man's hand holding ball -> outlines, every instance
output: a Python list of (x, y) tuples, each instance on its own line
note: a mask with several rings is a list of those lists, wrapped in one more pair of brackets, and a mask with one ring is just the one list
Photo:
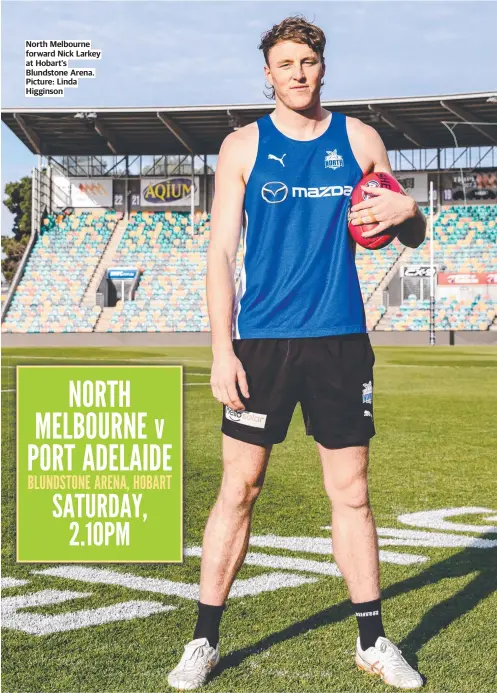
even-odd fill
[(415, 214), (416, 206), (415, 200), (406, 194), (404, 190), (393, 176), (385, 172), (376, 172), (364, 176), (354, 189), (351, 196), (352, 205), (348, 217), (348, 222), (349, 231), (356, 242), (363, 247), (374, 250), (382, 248), (391, 243), (400, 231), (400, 225)]

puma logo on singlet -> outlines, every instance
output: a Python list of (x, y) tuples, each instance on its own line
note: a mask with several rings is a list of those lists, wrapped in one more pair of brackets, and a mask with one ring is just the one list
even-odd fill
[(277, 157), (273, 154), (268, 154), (268, 159), (271, 159), (279, 161), (284, 168), (284, 164), (283, 159), (286, 155), (286, 153), (280, 158)]

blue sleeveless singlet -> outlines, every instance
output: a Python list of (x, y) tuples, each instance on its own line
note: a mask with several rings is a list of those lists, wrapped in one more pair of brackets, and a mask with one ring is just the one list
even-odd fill
[(330, 124), (324, 133), (310, 141), (293, 140), (279, 131), (268, 114), (258, 120), (259, 138), (256, 161), (247, 183), (244, 203), (243, 264), (236, 291), (232, 335), (234, 339), (315, 337), (366, 332), (364, 308), (347, 221), (351, 192), (362, 176), (362, 171), (352, 152), (346, 129), (345, 114), (333, 112)]

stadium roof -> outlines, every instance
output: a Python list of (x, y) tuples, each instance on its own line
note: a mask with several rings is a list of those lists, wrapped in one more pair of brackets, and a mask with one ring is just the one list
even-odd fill
[[(2, 120), (32, 152), (48, 156), (130, 154), (217, 154), (223, 139), (235, 127), (245, 125), (273, 110), (274, 102), (262, 104), (213, 106), (110, 108), (2, 108)], [(324, 101), (323, 105), (326, 109), (341, 111), (372, 125), (378, 130), (388, 150), (422, 148), (453, 147), (455, 142), (449, 128), (458, 123), (455, 129), (458, 146), (497, 146), (497, 92), (403, 98), (345, 101)]]

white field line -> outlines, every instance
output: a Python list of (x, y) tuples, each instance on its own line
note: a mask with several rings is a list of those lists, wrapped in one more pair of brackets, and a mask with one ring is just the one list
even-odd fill
[[(57, 361), (66, 360), (74, 362), (74, 365), (87, 365), (81, 361), (91, 364), (104, 360), (115, 361), (126, 363), (143, 363), (151, 365), (155, 365), (161, 363), (173, 365), (182, 365), (183, 362), (192, 362), (196, 365), (200, 365), (205, 364), (211, 367), (212, 361), (201, 360), (190, 358), (148, 358), (123, 359), (119, 358), (105, 357), (96, 358), (92, 360), (84, 357), (61, 357), (35, 356), (31, 357), (25, 356), (8, 356), (3, 359), (27, 359), (53, 360)], [(481, 368), (481, 365), (421, 364), (383, 364), (375, 363), (374, 368), (422, 368), (460, 369)], [(207, 373), (187, 372), (186, 375), (207, 375)], [(497, 369), (497, 366), (487, 365), (486, 368), (493, 369)], [(2, 365), (2, 368), (16, 368), (16, 366), (10, 366)], [(486, 364), (486, 359), (481, 361)], [(119, 365), (115, 363), (110, 365)], [(103, 366), (108, 365), (104, 363)]]
[[(90, 583), (116, 585), (130, 589), (179, 597), (195, 601), (199, 599), (200, 588), (198, 583), (183, 583), (160, 578), (155, 578), (138, 576), (131, 573), (122, 573), (108, 569), (99, 569), (74, 566), (64, 566), (62, 567), (31, 571), (35, 574), (64, 578)], [(275, 574), (270, 572), (255, 577), (235, 580), (230, 591), (230, 597), (241, 597), (253, 595), (286, 587), (297, 587), (304, 584), (313, 583), (316, 579), (292, 573)]]
[[(184, 383), (185, 387), (196, 386), (208, 386), (211, 384), (209, 383), (205, 383), (200, 382), (196, 383)], [(1, 392), (5, 393), (14, 392), (15, 392), (15, 389), (2, 389)]]
[(24, 579), (20, 579), (9, 577), (2, 577), (0, 580), (0, 585), (2, 590), (4, 589), (18, 587), (23, 586), (29, 583), (29, 580)]
[[(492, 549), (497, 547), (497, 539), (484, 539), (468, 536), (462, 536), (444, 532), (428, 532), (412, 530), (402, 530), (383, 528), (378, 528), (377, 533), (379, 538), (378, 542), (381, 547), (390, 545), (429, 548), (465, 548), (470, 547), (484, 549)], [(285, 537), (268, 534), (270, 535), (255, 535), (250, 538), (250, 544), (257, 547), (282, 549), (300, 552), (322, 554), (328, 555), (333, 552), (331, 537), (322, 538), (318, 537), (295, 537), (289, 536)], [(406, 555), (393, 552), (383, 552), (385, 561), (390, 556)]]
[[(258, 566), (266, 568), (289, 570), (295, 570), (316, 573), (331, 576), (341, 577), (341, 574), (336, 564), (331, 562), (318, 561), (306, 559), (259, 553), (248, 552), (244, 560), (245, 564)], [(202, 557), (202, 547), (198, 546), (184, 549), (184, 556)]]
[(90, 362), (106, 360), (112, 361), (133, 362), (142, 362), (147, 363), (152, 362), (150, 365), (163, 362), (168, 363), (172, 361), (181, 365), (181, 362), (192, 362), (196, 364), (204, 364), (211, 365), (211, 361), (189, 357), (156, 357), (152, 356), (147, 358), (129, 358), (113, 357), (109, 355), (92, 358), (81, 356), (68, 357), (56, 356), (38, 356), (16, 355), (3, 356), (4, 359), (42, 360), (69, 361), (77, 362), (84, 361), (90, 361)]
[[(467, 365), (463, 366), (459, 364), (458, 365), (442, 364), (375, 364), (373, 368), (443, 368), (441, 369), (449, 368), (462, 369), (475, 368), (479, 368), (482, 366), (476, 365)], [(495, 369), (497, 368), (497, 366), (485, 366), (486, 368)], [(484, 363), (487, 361), (483, 361)]]
[[(185, 375), (190, 376), (199, 376), (210, 377), (210, 372), (206, 371), (201, 372), (187, 371), (186, 371)], [(4, 369), (11, 369), (13, 370), (17, 368), (17, 366), (7, 365), (9, 366), (2, 365), (1, 368)], [(150, 364), (153, 365), (155, 364)]]
[[(195, 372), (189, 371), (185, 374), (189, 375), (200, 376), (209, 375), (209, 372)], [(18, 365), (1, 365), (1, 369), (16, 369)], [(381, 365), (383, 367), (389, 366), (396, 367), (400, 366), (397, 364), (375, 364), (375, 368)], [(74, 365), (86, 365), (84, 364), (80, 364), (78, 363)], [(149, 365), (155, 365), (153, 362)], [(127, 361), (124, 358), (123, 361)], [(9, 357), (3, 357), (6, 358), (11, 358)], [(17, 357), (11, 357), (14, 358), (19, 358)], [(449, 366), (452, 367), (457, 367), (455, 366)], [(107, 364), (102, 364), (105, 365)], [(114, 365), (116, 364), (111, 364)], [(182, 364), (177, 364), (180, 365)], [(416, 367), (418, 366), (413, 366)]]
[(178, 608), (153, 601), (129, 601), (95, 609), (86, 609), (58, 614), (50, 615), (35, 613), (22, 613), (23, 609), (62, 603), (91, 596), (89, 592), (82, 592), (51, 590), (44, 590), (37, 593), (2, 599), (2, 615), (3, 627), (23, 631), (35, 636), (39, 636), (114, 622), (150, 616), (151, 614), (170, 611)]

